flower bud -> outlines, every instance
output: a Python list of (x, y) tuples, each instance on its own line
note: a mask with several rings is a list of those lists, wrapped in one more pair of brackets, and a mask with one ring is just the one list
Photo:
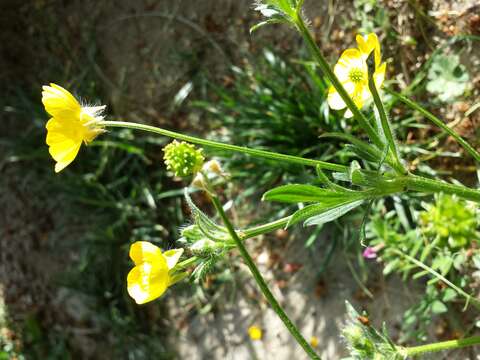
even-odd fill
[(191, 184), (191, 186), (201, 190), (207, 190), (207, 184), (205, 178), (202, 173), (197, 173)]
[(224, 174), (223, 170), (220, 164), (217, 160), (210, 160), (204, 164), (202, 168), (205, 172), (210, 173), (212, 173), (218, 176), (223, 176)]
[(210, 253), (215, 250), (216, 244), (214, 241), (207, 239), (201, 239), (193, 244), (190, 248), (191, 251), (195, 254), (203, 254)]

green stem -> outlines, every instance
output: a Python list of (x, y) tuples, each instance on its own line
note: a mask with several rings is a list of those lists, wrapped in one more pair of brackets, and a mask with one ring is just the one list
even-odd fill
[(175, 267), (175, 269), (183, 269), (189, 267), (193, 265), (198, 261), (200, 260), (198, 257), (194, 256), (192, 257), (187, 259), (183, 261), (178, 263)]
[(415, 258), (396, 249), (391, 250), (397, 254), (405, 258), (409, 261), (420, 267), (431, 274), (435, 277), (443, 282), (454, 290), (459, 294), (465, 298), (467, 302), (467, 304), (471, 302), (476, 309), (480, 311), (480, 302), (474, 297), (467, 293), (462, 289), (451, 282), (442, 275), (420, 261)]
[(400, 353), (405, 356), (413, 356), (428, 353), (449, 350), (458, 349), (466, 347), (480, 344), (480, 336), (473, 336), (467, 338), (433, 343), (419, 346), (411, 347), (399, 348)]
[[(383, 104), (376, 87), (374, 77), (374, 73), (375, 67), (373, 63), (371, 66), (369, 64), (368, 79), (368, 86), (373, 98), (374, 102), (379, 114), (383, 131), (388, 142), (390, 148), (390, 152), (393, 156), (393, 163), (392, 165), (398, 173), (405, 175), (407, 172), (402, 164), (396, 144), (396, 141), (384, 108)], [(373, 51), (369, 56), (368, 63), (369, 61), (373, 62)]]
[(297, 328), (288, 317), (281, 306), (270, 291), (266, 283), (244, 245), (241, 239), (239, 238), (227, 216), (220, 202), (216, 196), (210, 193), (213, 204), (223, 221), (230, 235), (235, 242), (242, 256), (263, 294), (273, 309), (283, 322), (289, 331), (306, 353), (310, 359), (320, 360), (320, 357), (316, 354), (314, 350), (301, 334)]
[(313, 37), (302, 19), (301, 15), (297, 15), (296, 20), (296, 25), (312, 54), (314, 58), (317, 62), (321, 70), (328, 78), (354, 116), (357, 121), (367, 134), (371, 140), (379, 149), (383, 149), (384, 145), (381, 139), (375, 130), (368, 121), (368, 119), (362, 114), (332, 70), (313, 38)]
[(348, 172), (348, 167), (347, 166), (316, 160), (299, 157), (290, 155), (282, 154), (261, 150), (228, 144), (204, 139), (182, 134), (156, 127), (148, 125), (137, 123), (118, 121), (101, 121), (98, 125), (108, 127), (119, 127), (140, 130), (150, 132), (196, 144), (223, 150), (230, 150), (258, 157), (275, 160), (282, 161), (308, 166), (319, 166), (324, 169), (342, 172)]
[(480, 203), (480, 191), (468, 188), (468, 187), (451, 184), (437, 180), (430, 179), (414, 175), (409, 175), (405, 177), (406, 181), (405, 185), (407, 189), (420, 192), (431, 193), (439, 193), (441, 192), (453, 195), (456, 195), (464, 199)]
[(248, 229), (242, 230), (242, 235), (240, 236), (242, 240), (244, 240), (270, 232), (284, 227), (288, 224), (292, 216), (291, 215), (265, 224), (256, 226)]
[(386, 91), (404, 103), (411, 108), (418, 111), (423, 115), (429, 120), (439, 127), (451, 136), (474, 158), (477, 162), (480, 162), (480, 153), (474, 148), (456, 132), (445, 124), (444, 122), (415, 102), (400, 94), (392, 90), (387, 88)]

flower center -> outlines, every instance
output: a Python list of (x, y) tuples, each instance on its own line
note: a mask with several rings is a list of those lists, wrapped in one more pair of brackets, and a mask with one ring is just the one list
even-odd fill
[(354, 83), (358, 83), (364, 80), (364, 75), (362, 70), (358, 68), (352, 68), (354, 69), (350, 70), (349, 75), (350, 80)]

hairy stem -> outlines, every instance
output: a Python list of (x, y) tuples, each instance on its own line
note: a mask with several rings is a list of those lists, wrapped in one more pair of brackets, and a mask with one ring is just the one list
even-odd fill
[(319, 166), (324, 169), (335, 171), (344, 172), (349, 171), (347, 166), (316, 160), (310, 159), (284, 154), (255, 149), (234, 145), (199, 138), (152, 126), (138, 123), (118, 121), (102, 121), (98, 125), (108, 127), (117, 127), (141, 130), (158, 134), (172, 138), (181, 140), (200, 145), (223, 150), (229, 150), (250, 155), (253, 156), (280, 161), (284, 161), (300, 165), (311, 166)]
[(369, 63), (368, 80), (368, 86), (373, 98), (376, 109), (377, 108), (380, 118), (383, 131), (388, 142), (390, 148), (390, 152), (393, 156), (393, 164), (392, 164), (397, 172), (404, 175), (407, 173), (401, 162), (394, 135), (392, 130), (381, 99), (376, 87), (374, 78), (374, 74), (375, 68), (374, 64), (370, 64), (370, 62), (373, 62), (373, 51), (369, 56), (367, 63)]
[(393, 252), (405, 258), (409, 261), (420, 267), (425, 270), (457, 292), (460, 295), (464, 297), (467, 302), (467, 304), (471, 302), (476, 309), (480, 311), (480, 302), (474, 297), (465, 292), (465, 291), (451, 282), (442, 275), (420, 261), (415, 258), (396, 249), (393, 249)]
[(242, 231), (241, 239), (244, 240), (250, 238), (270, 232), (276, 230), (283, 228), (288, 224), (292, 216), (288, 216), (262, 225), (255, 226)]
[(468, 338), (446, 341), (428, 344), (412, 347), (399, 348), (400, 353), (405, 356), (413, 356), (422, 354), (448, 350), (458, 349), (470, 346), (479, 345), (480, 343), (480, 336), (473, 336)]
[(255, 280), (268, 302), (283, 322), (289, 331), (306, 353), (310, 359), (320, 360), (320, 357), (316, 354), (314, 350), (301, 334), (297, 328), (288, 317), (281, 306), (270, 291), (266, 283), (240, 238), (239, 238), (225, 212), (218, 198), (214, 195), (210, 193), (213, 204), (223, 221), (230, 235), (235, 242), (245, 262), (249, 268)]
[(439, 127), (451, 136), (474, 158), (478, 162), (480, 162), (480, 153), (474, 148), (456, 132), (445, 124), (442, 120), (438, 118), (415, 102), (400, 94), (388, 88), (385, 90), (399, 100), (406, 104), (410, 108), (419, 112), (423, 115), (429, 120)]

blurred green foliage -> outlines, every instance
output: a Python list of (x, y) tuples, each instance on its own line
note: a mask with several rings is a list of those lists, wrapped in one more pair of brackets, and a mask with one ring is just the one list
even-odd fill
[[(436, 196), (434, 205), (416, 201), (402, 202), (398, 198), (394, 208), (385, 214), (376, 213), (367, 227), (367, 238), (371, 239), (369, 244), (381, 248), (380, 256), (384, 265), (383, 274), (396, 273), (402, 275), (403, 279), (409, 281), (422, 278), (429, 275), (428, 271), (417, 269), (416, 265), (398, 256), (396, 249), (417, 259), (442, 275), (458, 286), (463, 287), (473, 285), (472, 274), (476, 268), (474, 259), (479, 253), (477, 248), (478, 244), (479, 213), (470, 204), (453, 196), (441, 194)], [(405, 312), (402, 324), (402, 342), (414, 339), (420, 341), (425, 341), (429, 326), (436, 316), (444, 313), (448, 310), (455, 311), (454, 303), (458, 296), (455, 291), (443, 285), (436, 277), (425, 281), (425, 292), (418, 302)], [(409, 224), (420, 224), (417, 228)]]
[(470, 77), (464, 65), (460, 64), (460, 58), (458, 54), (449, 54), (451, 55), (440, 54), (435, 57), (428, 71), (428, 81), (426, 87), (427, 91), (437, 96), (439, 100), (446, 103), (455, 101), (460, 96), (464, 94), (470, 86)]

